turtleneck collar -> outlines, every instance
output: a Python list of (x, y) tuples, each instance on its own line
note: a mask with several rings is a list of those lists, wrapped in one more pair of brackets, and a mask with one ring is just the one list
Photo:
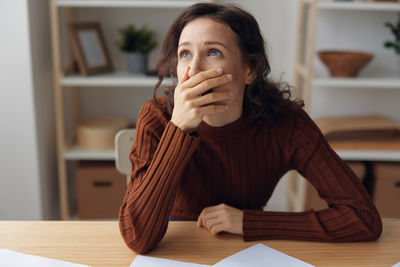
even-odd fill
[(249, 130), (250, 123), (242, 113), (240, 118), (230, 123), (220, 127), (209, 126), (206, 122), (202, 121), (196, 130), (200, 137), (206, 139), (224, 139), (236, 137)]

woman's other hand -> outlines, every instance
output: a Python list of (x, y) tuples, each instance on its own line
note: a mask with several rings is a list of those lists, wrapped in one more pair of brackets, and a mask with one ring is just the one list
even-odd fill
[(243, 211), (232, 207), (225, 204), (220, 204), (220, 205), (204, 208), (198, 218), (197, 223), (198, 228), (202, 226), (210, 232), (215, 235), (221, 232), (227, 232), (235, 234), (243, 235)]
[(189, 78), (189, 72), (190, 68), (188, 65), (184, 76), (175, 89), (174, 100), (174, 107), (171, 120), (180, 129), (189, 133), (193, 132), (198, 126), (204, 116), (225, 111), (227, 107), (225, 104), (218, 104), (219, 101), (225, 101), (232, 98), (232, 93), (227, 91), (217, 92), (213, 92), (212, 89), (228, 82), (232, 80), (232, 74), (223, 74), (223, 70), (220, 68), (200, 72)]

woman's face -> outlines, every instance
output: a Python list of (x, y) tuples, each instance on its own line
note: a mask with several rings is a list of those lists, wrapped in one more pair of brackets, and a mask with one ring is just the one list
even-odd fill
[(209, 18), (197, 18), (186, 25), (182, 31), (180, 36), (178, 48), (178, 54), (177, 75), (179, 81), (183, 79), (187, 66), (190, 66), (189, 77), (191, 77), (199, 72), (211, 69), (222, 68), (225, 74), (232, 74), (233, 78), (232, 81), (221, 86), (214, 88), (213, 91), (231, 91), (234, 97), (226, 103), (228, 107), (234, 105), (242, 105), (243, 101), (243, 95), (245, 84), (249, 83), (250, 75), (250, 69), (247, 63), (242, 59), (242, 55), (238, 45), (238, 38), (231, 28), (225, 24), (216, 21)]

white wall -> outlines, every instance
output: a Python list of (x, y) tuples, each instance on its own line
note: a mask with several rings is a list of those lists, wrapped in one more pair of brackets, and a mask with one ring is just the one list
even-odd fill
[(27, 0), (23, 1), (0, 1), (0, 40), (1, 45), (0, 54), (0, 161), (0, 219), (43, 219), (54, 218), (56, 211), (54, 207), (57, 205), (53, 193), (56, 189), (54, 182), (55, 178), (54, 149), (54, 123), (52, 118), (53, 108), (50, 99), (52, 95), (49, 64), (50, 60), (50, 50), (48, 40), (49, 32), (47, 0), (36, 0), (34, 5)]
[(29, 19), (33, 83), (37, 146), (39, 172), (40, 192), (42, 211), (42, 219), (58, 218), (58, 192), (57, 188), (58, 184), (56, 152), (56, 137), (54, 116), (53, 75), (52, 69), (51, 50), (50, 28), (48, 0), (38, 0), (32, 1), (26, 0), (29, 4)]

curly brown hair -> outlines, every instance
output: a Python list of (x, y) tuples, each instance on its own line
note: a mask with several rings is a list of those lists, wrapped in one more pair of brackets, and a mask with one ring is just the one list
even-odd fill
[[(156, 98), (157, 90), (165, 77), (171, 76), (176, 84), (177, 53), (178, 45), (180, 36), (183, 29), (188, 23), (199, 17), (206, 17), (229, 26), (232, 30), (238, 36), (239, 48), (242, 54), (242, 58), (248, 62), (255, 77), (250, 84), (246, 85), (243, 103), (243, 114), (253, 122), (265, 123), (271, 125), (289, 113), (298, 109), (304, 106), (303, 101), (299, 100), (291, 100), (291, 86), (284, 82), (273, 82), (268, 77), (271, 71), (270, 65), (265, 50), (265, 43), (261, 33), (257, 22), (253, 16), (239, 7), (232, 5), (222, 5), (210, 3), (199, 3), (186, 8), (175, 20), (170, 27), (164, 40), (161, 51), (161, 57), (157, 66), (158, 76), (159, 80), (155, 87), (153, 100), (157, 105), (161, 105)], [(167, 112), (171, 117), (174, 104), (174, 92), (176, 85), (175, 84), (164, 91), (167, 96)]]

